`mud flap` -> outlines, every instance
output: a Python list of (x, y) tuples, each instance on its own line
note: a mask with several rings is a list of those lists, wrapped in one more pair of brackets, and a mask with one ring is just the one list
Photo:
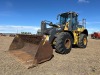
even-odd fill
[(50, 44), (49, 43), (49, 42), (46, 38), (46, 37), (38, 35), (17, 35), (12, 42), (9, 48), (9, 51), (11, 55), (12, 55), (22, 63), (26, 66), (24, 67), (30, 68), (36, 66), (38, 65), (36, 64), (39, 64), (43, 62), (47, 61), (51, 59), (53, 55), (53, 50)]

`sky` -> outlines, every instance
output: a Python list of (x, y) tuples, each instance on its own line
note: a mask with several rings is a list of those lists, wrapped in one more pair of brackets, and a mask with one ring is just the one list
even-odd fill
[(74, 11), (78, 13), (79, 15), (79, 19), (77, 20), (81, 21), (84, 17), (85, 18), (87, 22), (86, 27), (88, 29), (89, 33), (93, 33), (95, 31), (100, 31), (100, 16), (99, 18), (100, 11), (99, 6), (100, 8), (100, 0), (0, 0), (0, 32), (5, 33), (14, 33), (27, 32), (36, 33), (39, 28), (40, 28), (41, 22), (42, 20), (46, 20), (50, 21), (54, 23), (57, 23), (58, 22), (57, 18), (56, 18), (58, 14), (69, 11)]

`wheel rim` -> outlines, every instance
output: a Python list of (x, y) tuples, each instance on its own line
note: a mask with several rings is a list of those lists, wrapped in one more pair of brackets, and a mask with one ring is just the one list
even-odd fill
[(66, 39), (65, 42), (65, 46), (68, 50), (70, 48), (71, 44), (71, 43), (70, 39)]
[(87, 38), (84, 38), (83, 41), (84, 45), (88, 44), (87, 43)]

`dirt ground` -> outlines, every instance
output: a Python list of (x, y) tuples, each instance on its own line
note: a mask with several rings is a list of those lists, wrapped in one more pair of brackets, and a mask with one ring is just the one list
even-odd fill
[(54, 56), (50, 61), (40, 64), (36, 67), (29, 69), (26, 68), (14, 59), (7, 51), (11, 42), (13, 39), (13, 37), (9, 37), (5, 36), (7, 37), (0, 36), (0, 75), (100, 75), (100, 40), (94, 39), (88, 39), (88, 45), (86, 49), (74, 48), (73, 48), (69, 54), (64, 55), (58, 54), (54, 52)]

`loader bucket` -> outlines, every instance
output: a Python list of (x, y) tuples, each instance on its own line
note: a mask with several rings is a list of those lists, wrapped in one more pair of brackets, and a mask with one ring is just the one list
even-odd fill
[(10, 54), (11, 54), (22, 63), (23, 63), (25, 67), (30, 68), (36, 66), (37, 66), (37, 64), (44, 62), (51, 59), (53, 55), (53, 50), (50, 44), (49, 43), (49, 42), (46, 38), (46, 37), (38, 35), (23, 35), (20, 34), (16, 35), (16, 36), (12, 42), (9, 48), (9, 50)]

